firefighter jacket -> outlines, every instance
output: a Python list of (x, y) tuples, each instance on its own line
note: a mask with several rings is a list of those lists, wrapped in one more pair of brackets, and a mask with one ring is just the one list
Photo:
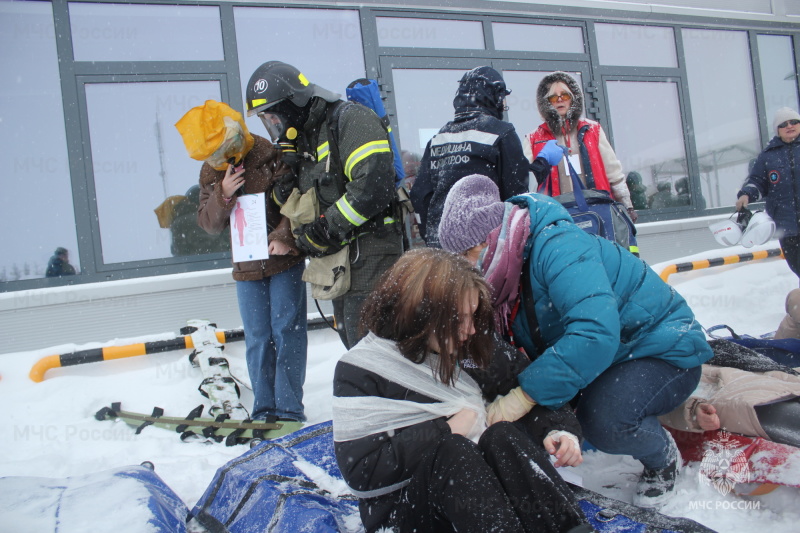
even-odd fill
[(331, 234), (337, 238), (351, 243), (351, 290), (370, 290), (375, 277), (384, 271), (402, 252), (402, 236), (399, 218), (396, 208), (395, 172), (388, 134), (377, 115), (365, 106), (349, 102), (329, 103), (321, 98), (314, 98), (310, 105), (309, 115), (297, 144), (298, 152), (303, 156), (298, 171), (298, 187), (302, 194), (314, 188), (319, 202), (320, 214), (326, 216)]

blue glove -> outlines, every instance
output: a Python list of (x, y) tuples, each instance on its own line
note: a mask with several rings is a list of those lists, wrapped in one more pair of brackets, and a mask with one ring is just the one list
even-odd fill
[(557, 140), (548, 140), (537, 156), (537, 158), (543, 158), (552, 166), (557, 165), (567, 152), (566, 147), (557, 144)]

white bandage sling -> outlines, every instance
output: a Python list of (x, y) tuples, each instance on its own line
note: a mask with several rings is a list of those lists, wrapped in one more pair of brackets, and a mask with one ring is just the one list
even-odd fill
[[(450, 417), (465, 408), (474, 410), (478, 415), (475, 423), (466, 437), (476, 442), (486, 428), (486, 411), (479, 387), (469, 375), (458, 369), (455, 385), (451, 386), (442, 383), (436, 379), (433, 369), (438, 358), (437, 354), (429, 353), (423, 363), (417, 364), (405, 358), (397, 348), (395, 342), (380, 338), (371, 332), (343, 357), (341, 361), (374, 373), (389, 381), (433, 399), (437, 403), (424, 403), (371, 396), (333, 397), (333, 437), (336, 442), (350, 441), (380, 433), (388, 432), (441, 417)], [(399, 490), (411, 482), (407, 479), (389, 486), (366, 492), (351, 489), (352, 493), (361, 498), (377, 497)]]
[(405, 358), (397, 348), (395, 342), (378, 337), (370, 332), (364, 339), (342, 357), (341, 361), (374, 373), (389, 381), (438, 401), (434, 403), (424, 403), (371, 396), (347, 397), (333, 397), (333, 440), (339, 442), (353, 440), (379, 433), (387, 432), (442, 417), (452, 416), (464, 408), (473, 409), (478, 415), (477, 421), (467, 437), (476, 442), (486, 427), (486, 411), (479, 387), (471, 377), (459, 369), (453, 386), (441, 383), (435, 376), (434, 370), (438, 355), (429, 353), (424, 362), (419, 365)]

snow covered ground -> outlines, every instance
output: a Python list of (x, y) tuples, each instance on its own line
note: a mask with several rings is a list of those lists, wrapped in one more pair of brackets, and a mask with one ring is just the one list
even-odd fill
[[(191, 508), (209, 484), (217, 468), (248, 450), (245, 446), (226, 447), (221, 444), (182, 443), (175, 433), (151, 427), (138, 436), (123, 422), (96, 421), (94, 415), (97, 410), (119, 400), (126, 411), (150, 412), (154, 406), (162, 407), (167, 415), (183, 416), (205, 399), (199, 395), (200, 371), (189, 364), (187, 350), (49, 370), (43, 383), (34, 383), (27, 376), (32, 365), (42, 357), (82, 349), (172, 338), (178, 332), (155, 332), (152, 336), (114, 340), (78, 346), (67, 342), (39, 350), (0, 356), (0, 403), (5, 406), (0, 413), (0, 476), (34, 476), (57, 478), (82, 475), (146, 461), (154, 462), (156, 472)], [(725, 323), (739, 333), (758, 335), (774, 330), (782, 317), (785, 295), (799, 284), (783, 260), (768, 260), (671, 275), (668, 282), (685, 297), (704, 327)], [(753, 497), (722, 496), (714, 487), (700, 480), (697, 464), (685, 467), (674, 497), (662, 512), (690, 518), (720, 532), (749, 532), (761, 530), (777, 533), (797, 531), (800, 513), (797, 507), (798, 489), (782, 487), (767, 496)], [(335, 363), (345, 350), (332, 330), (310, 331), (309, 363), (305, 388), (305, 405), (310, 424), (330, 419), (331, 380)], [(588, 452), (584, 464), (577, 470), (586, 487), (621, 500), (630, 501), (641, 465), (630, 457)], [(243, 342), (234, 342), (225, 349), (234, 375), (247, 381)], [(18, 513), (10, 531), (43, 531), (41, 518), (31, 514), (28, 521)], [(736, 247), (680, 259), (679, 262), (753, 251)], [(225, 329), (237, 328), (239, 324), (218, 324)], [(245, 390), (244, 405), (253, 405)], [(659, 273), (667, 264), (653, 265)], [(11, 525), (3, 519), (0, 531)], [(773, 241), (762, 249), (778, 247)], [(791, 476), (800, 480), (800, 469)], [(100, 531), (97, 524), (90, 530)]]

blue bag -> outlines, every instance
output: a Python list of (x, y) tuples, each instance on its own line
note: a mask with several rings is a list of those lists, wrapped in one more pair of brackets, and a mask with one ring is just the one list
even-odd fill
[(382, 100), (377, 82), (370, 79), (359, 79), (354, 81), (346, 88), (347, 100), (361, 104), (373, 110), (381, 120), (388, 133), (390, 143), (394, 158), (394, 165), (396, 176), (396, 188), (401, 186), (402, 182), (405, 177), (404, 169), (400, 153), (396, 143), (386, 111)]
[(635, 227), (628, 215), (625, 207), (613, 199), (608, 192), (592, 189), (585, 189), (572, 164), (567, 161), (573, 185), (573, 192), (553, 197), (566, 208), (577, 225), (586, 232), (603, 237), (618, 244), (638, 256), (638, 250)]

